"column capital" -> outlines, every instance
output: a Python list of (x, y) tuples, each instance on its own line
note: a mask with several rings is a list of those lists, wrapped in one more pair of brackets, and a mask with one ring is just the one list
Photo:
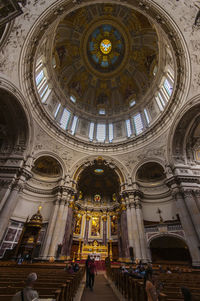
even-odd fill
[(135, 204), (136, 204), (135, 201), (130, 201), (129, 206), (131, 208), (135, 208), (136, 207)]
[(195, 195), (199, 197), (200, 197), (200, 189), (198, 189), (194, 191)]
[(19, 177), (26, 181), (30, 179), (30, 177), (31, 179), (33, 175), (31, 171), (30, 173), (30, 170), (26, 169), (28, 168), (23, 167), (21, 169), (20, 167), (19, 173)]
[(10, 186), (10, 189), (13, 183), (13, 179), (0, 179), (0, 187), (5, 188), (9, 188)]
[(133, 189), (129, 190), (123, 191), (123, 197), (126, 198), (131, 198), (133, 199), (137, 197), (138, 198), (142, 198), (143, 196), (143, 194), (140, 190), (136, 189)]
[(125, 203), (122, 203), (120, 208), (121, 210), (122, 211), (126, 211), (127, 207)]
[(105, 222), (107, 221), (107, 216), (103, 215), (105, 216), (102, 216), (102, 220)]
[(53, 201), (54, 205), (54, 206), (59, 205), (59, 199), (58, 198)]
[(143, 196), (143, 192), (139, 190), (135, 190), (135, 197), (137, 200), (142, 198)]
[(184, 195), (184, 196), (189, 197), (193, 195), (194, 190), (188, 187), (189, 188), (182, 188), (181, 191)]
[(135, 208), (138, 209), (142, 209), (142, 204), (140, 200), (137, 200), (135, 203)]
[(25, 183), (23, 182), (15, 182), (12, 186), (12, 190), (16, 190), (20, 192), (21, 191), (23, 190)]
[(65, 199), (61, 198), (59, 201), (60, 205), (65, 205)]
[(73, 193), (74, 195), (74, 189), (73, 189), (70, 187), (65, 185), (61, 185), (63, 186), (60, 186), (62, 193), (67, 193), (72, 195)]

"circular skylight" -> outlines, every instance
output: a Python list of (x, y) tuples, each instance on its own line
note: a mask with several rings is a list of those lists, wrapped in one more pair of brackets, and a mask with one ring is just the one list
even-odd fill
[[(124, 53), (125, 45), (124, 40), (121, 33), (113, 25), (109, 24), (103, 24), (98, 26), (93, 30), (88, 39), (88, 59), (92, 66), (94, 68), (101, 72), (107, 72), (112, 71), (120, 65), (124, 57)], [(84, 38), (87, 39), (87, 36)]]

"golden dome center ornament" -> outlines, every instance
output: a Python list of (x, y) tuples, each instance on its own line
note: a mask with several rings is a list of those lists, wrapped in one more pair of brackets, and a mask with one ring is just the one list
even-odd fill
[(103, 39), (100, 44), (100, 49), (103, 54), (108, 54), (110, 53), (112, 49), (112, 45), (111, 41), (107, 39)]

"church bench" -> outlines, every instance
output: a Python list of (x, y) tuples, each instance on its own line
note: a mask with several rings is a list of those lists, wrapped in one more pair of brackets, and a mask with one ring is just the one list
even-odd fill
[[(15, 288), (18, 291), (23, 287), (27, 276), (30, 272), (35, 271), (38, 276), (38, 280), (36, 283), (35, 288), (39, 293), (40, 297), (48, 296), (51, 298), (55, 298), (56, 292), (60, 291), (58, 295), (56, 300), (61, 301), (71, 301), (73, 298), (77, 290), (84, 273), (84, 269), (81, 268), (77, 273), (72, 274), (68, 274), (63, 268), (58, 270), (54, 269), (45, 269), (45, 272), (41, 266), (38, 269), (30, 265), (30, 268), (19, 266), (21, 267), (11, 268), (7, 267), (1, 268), (0, 279), (0, 300), (3, 300), (2, 296), (4, 296), (8, 294), (13, 296), (13, 293), (16, 293)], [(5, 294), (5, 288), (7, 289)], [(57, 289), (60, 287), (60, 290)]]

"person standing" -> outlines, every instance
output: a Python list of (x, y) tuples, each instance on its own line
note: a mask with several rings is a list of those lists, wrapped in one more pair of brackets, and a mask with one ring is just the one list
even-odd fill
[(30, 273), (27, 278), (26, 280), (26, 284), (25, 288), (21, 291), (17, 292), (15, 296), (13, 296), (12, 301), (39, 301), (39, 297), (37, 291), (33, 289), (35, 282), (37, 279), (37, 274), (35, 273)]
[(89, 286), (91, 291), (93, 291), (94, 282), (95, 278), (95, 271), (97, 275), (96, 266), (94, 259), (92, 259), (89, 263)]
[(89, 285), (89, 264), (91, 260), (90, 257), (90, 255), (88, 255), (88, 257), (85, 263), (86, 269), (86, 287), (90, 286)]

